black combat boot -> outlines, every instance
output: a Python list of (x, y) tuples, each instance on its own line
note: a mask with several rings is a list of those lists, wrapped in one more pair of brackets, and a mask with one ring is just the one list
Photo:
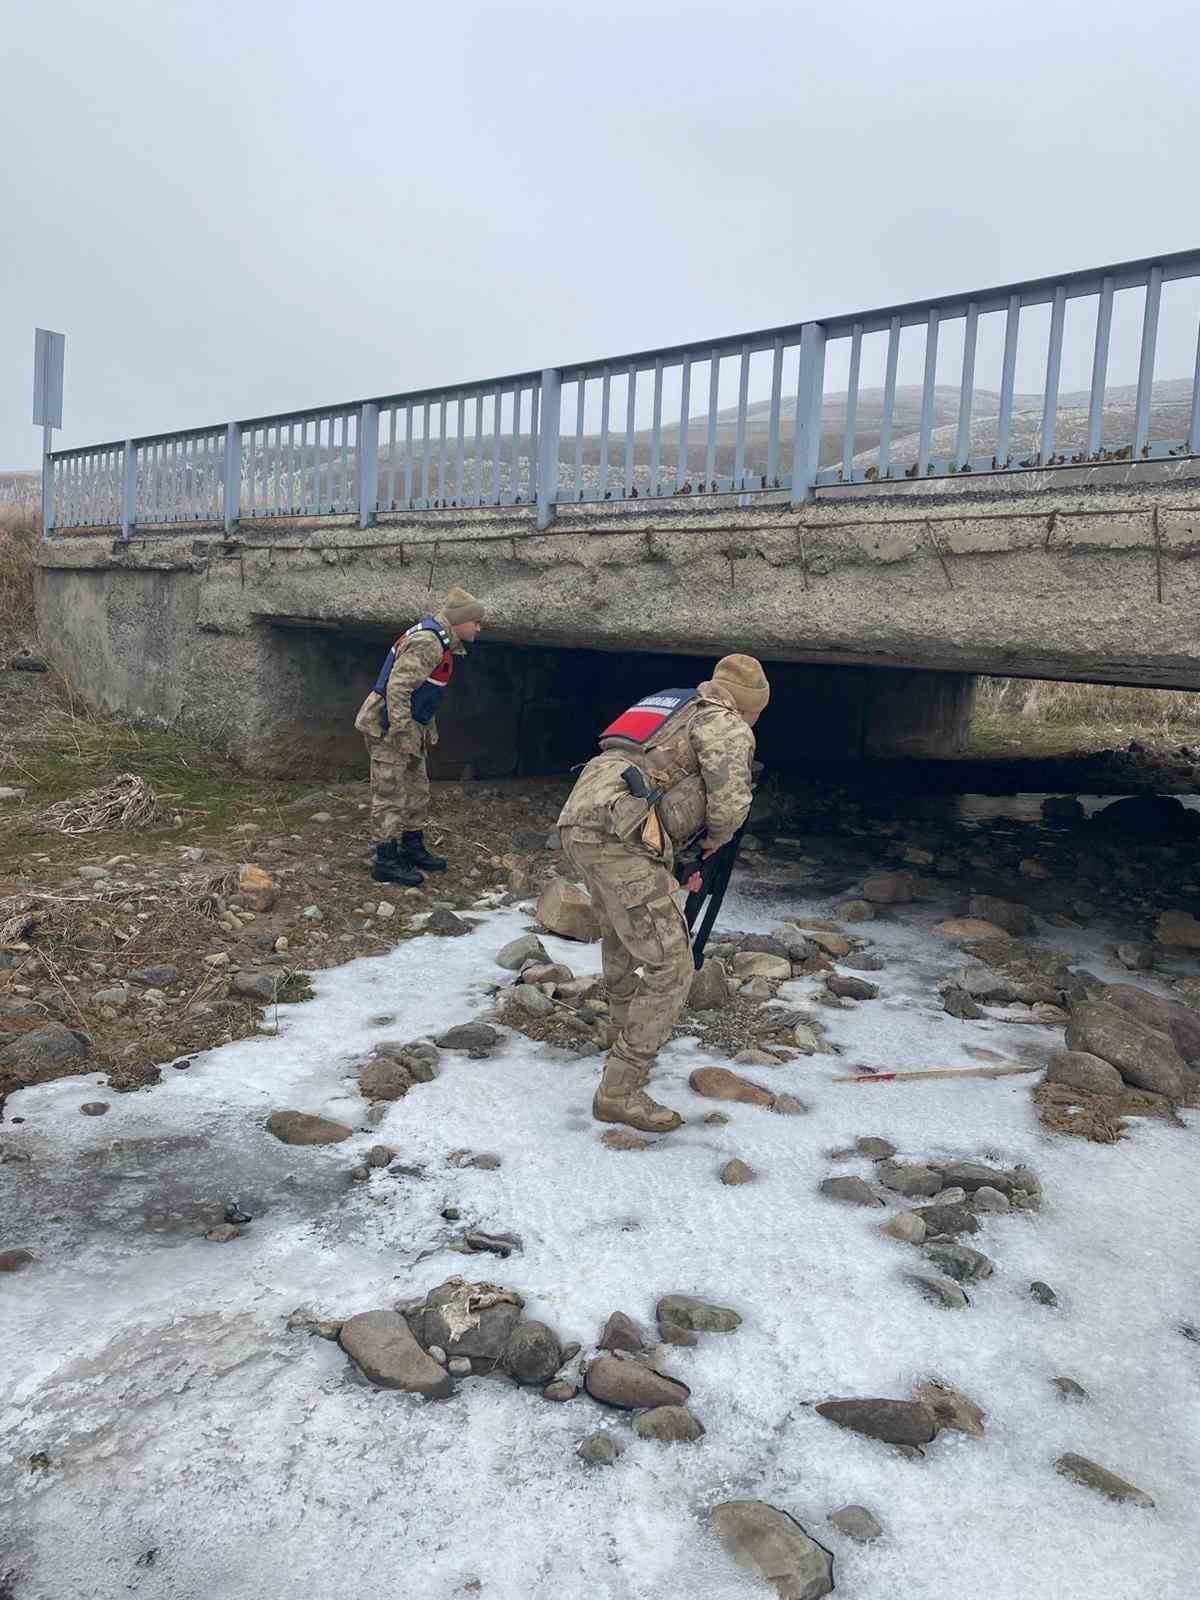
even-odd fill
[(447, 859), (432, 854), (425, 848), (422, 831), (417, 830), (403, 832), (400, 842), (400, 856), (402, 860), (425, 872), (438, 872), (447, 870)]
[(396, 840), (392, 839), (375, 844), (375, 859), (371, 874), (373, 881), (414, 887), (420, 886), (424, 881), (422, 873), (411, 863), (400, 857)]

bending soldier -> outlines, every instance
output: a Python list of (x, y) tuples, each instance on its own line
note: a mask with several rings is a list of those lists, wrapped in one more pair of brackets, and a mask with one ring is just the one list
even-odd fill
[[(759, 661), (747, 655), (729, 655), (717, 663), (711, 680), (696, 688), (666, 690), (648, 697), (622, 715), (601, 736), (601, 753), (586, 764), (558, 820), (564, 854), (585, 882), (602, 925), (602, 963), (615, 1035), (593, 1103), (594, 1117), (651, 1132), (671, 1131), (683, 1120), (643, 1092), (651, 1066), (686, 1004), (693, 969), (687, 926), (674, 897), (673, 850), (700, 835), (706, 857), (730, 840), (747, 816), (751, 802), (751, 764), (756, 747), (752, 727), (769, 699), (769, 686)], [(654, 805), (633, 795), (621, 774), (635, 765), (650, 790), (660, 792)]]
[(357, 714), (355, 726), (363, 733), (370, 758), (371, 818), (375, 840), (374, 881), (416, 886), (424, 882), (423, 873), (446, 870), (447, 860), (431, 853), (424, 844), (423, 826), (429, 810), (428, 750), (437, 743), (436, 710), (453, 673), (454, 657), (464, 655), (481, 630), (485, 608), (464, 589), (452, 586), (438, 612), (422, 619), (396, 640), (372, 691)]

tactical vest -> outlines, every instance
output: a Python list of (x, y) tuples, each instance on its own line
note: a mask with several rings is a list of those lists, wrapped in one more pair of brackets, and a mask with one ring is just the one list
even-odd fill
[[(432, 673), (413, 690), (410, 702), (413, 721), (425, 726), (433, 719), (453, 672), (452, 638), (435, 617), (426, 617), (405, 631), (395, 642), (387, 654), (374, 686), (374, 692), (386, 699), (387, 684), (398, 653), (406, 641), (419, 632), (428, 631), (436, 635), (443, 647), (442, 658)], [(387, 727), (386, 707), (383, 713), (383, 724)]]
[[(695, 687), (667, 689), (653, 693), (626, 710), (601, 733), (599, 742), (602, 752), (628, 753), (650, 786), (662, 788), (665, 792), (655, 808), (665, 829), (677, 844), (685, 842), (702, 829), (706, 810), (704, 785), (686, 738), (686, 727), (703, 704)], [(624, 831), (636, 808), (621, 806), (630, 815), (617, 823), (618, 833)]]

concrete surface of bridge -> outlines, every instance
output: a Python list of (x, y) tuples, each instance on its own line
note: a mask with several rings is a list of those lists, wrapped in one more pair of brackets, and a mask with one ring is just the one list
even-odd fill
[(298, 773), (363, 764), (352, 720), (389, 640), (457, 581), (487, 602), (485, 639), (455, 680), (437, 765), (443, 776), (562, 769), (586, 757), (605, 718), (644, 691), (701, 676), (717, 654), (742, 649), (768, 661), (776, 691), (761, 737), (776, 765), (823, 757), (951, 754), (962, 747), (976, 673), (1200, 689), (1200, 483), (1182, 463), (1012, 477), (835, 491), (804, 507), (698, 498), (651, 507), (593, 506), (562, 510), (552, 530), (537, 532), (531, 509), (406, 514), (360, 530), (350, 519), (254, 524), (232, 538), (216, 527), (165, 531), (123, 543), (98, 534), (46, 541), (39, 550), (38, 609), (43, 646), (88, 701), (126, 716), (192, 731), (254, 769)]

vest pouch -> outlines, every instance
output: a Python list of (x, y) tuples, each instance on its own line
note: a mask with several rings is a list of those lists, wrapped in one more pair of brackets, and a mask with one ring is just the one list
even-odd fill
[(368, 739), (381, 740), (388, 732), (388, 721), (385, 696), (372, 689), (363, 701), (354, 719), (354, 728)]
[(614, 800), (610, 809), (610, 825), (617, 838), (623, 841), (628, 841), (639, 832), (647, 818), (649, 808), (644, 800), (626, 792)]

